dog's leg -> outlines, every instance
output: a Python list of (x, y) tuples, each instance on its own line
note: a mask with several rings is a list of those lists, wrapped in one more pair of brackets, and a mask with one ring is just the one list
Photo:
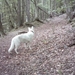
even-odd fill
[(27, 49), (27, 43), (24, 43), (24, 48)]
[(15, 49), (16, 54), (20, 54), (19, 53), (17, 50), (17, 46)]
[(19, 53), (17, 50), (19, 46), (19, 44), (18, 44), (16, 45), (15, 46), (15, 50), (16, 54), (20, 54)]
[(29, 44), (28, 48), (31, 50), (31, 46)]
[(30, 51), (31, 49), (31, 47), (28, 42), (27, 46)]

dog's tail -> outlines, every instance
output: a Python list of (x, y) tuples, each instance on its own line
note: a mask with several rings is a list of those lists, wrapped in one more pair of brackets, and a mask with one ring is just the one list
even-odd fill
[(14, 49), (14, 45), (15, 46), (13, 41), (11, 41), (11, 44), (9, 49), (8, 50), (9, 53), (12, 53), (10, 52)]

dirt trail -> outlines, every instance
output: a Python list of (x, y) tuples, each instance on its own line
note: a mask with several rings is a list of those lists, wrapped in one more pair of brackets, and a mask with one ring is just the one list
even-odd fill
[(73, 33), (71, 32), (72, 30), (72, 26), (69, 24), (67, 24), (67, 20), (65, 19), (65, 15), (61, 15), (61, 16), (53, 18), (49, 21), (49, 23), (44, 24), (39, 27), (36, 27), (35, 30), (35, 38), (31, 44), (30, 43), (31, 49), (32, 50), (25, 49), (23, 45), (20, 46), (18, 50), (19, 54), (20, 53), (19, 55), (15, 54), (15, 52), (14, 52), (10, 55), (7, 50), (9, 49), (7, 48), (9, 48), (12, 37), (16, 35), (19, 32), (17, 31), (11, 32), (6, 36), (4, 38), (0, 38), (0, 75), (75, 75), (75, 46), (70, 47), (66, 46), (72, 42)]

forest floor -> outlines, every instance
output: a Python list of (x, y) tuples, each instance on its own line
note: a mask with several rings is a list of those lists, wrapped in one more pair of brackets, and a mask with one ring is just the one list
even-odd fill
[[(13, 50), (13, 53), (11, 54), (8, 53), (8, 51), (10, 44), (12, 38), (16, 35), (17, 35), (20, 30), (24, 30), (24, 28), (22, 29), (10, 32), (7, 36), (3, 37), (0, 38), (0, 75), (75, 75), (75, 46), (68, 47), (68, 45), (72, 43), (73, 41), (74, 43), (73, 36), (74, 36), (73, 29), (71, 24), (67, 23), (66, 16), (64, 15), (60, 15), (62, 16), (52, 18), (49, 22), (39, 26), (40, 27), (35, 27), (35, 37), (32, 43), (30, 43), (31, 49), (30, 51), (29, 49), (24, 47), (24, 45), (21, 45), (18, 49), (19, 54), (17, 55)], [(26, 28), (25, 29), (26, 31)]]

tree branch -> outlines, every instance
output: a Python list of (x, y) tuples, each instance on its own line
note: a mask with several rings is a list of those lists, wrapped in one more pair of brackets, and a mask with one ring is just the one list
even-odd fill
[[(40, 7), (36, 5), (36, 2), (34, 2), (31, 0), (36, 7), (48, 15), (51, 15), (49, 14), (44, 10)], [(36, 0), (34, 0), (34, 1), (35, 1)]]

